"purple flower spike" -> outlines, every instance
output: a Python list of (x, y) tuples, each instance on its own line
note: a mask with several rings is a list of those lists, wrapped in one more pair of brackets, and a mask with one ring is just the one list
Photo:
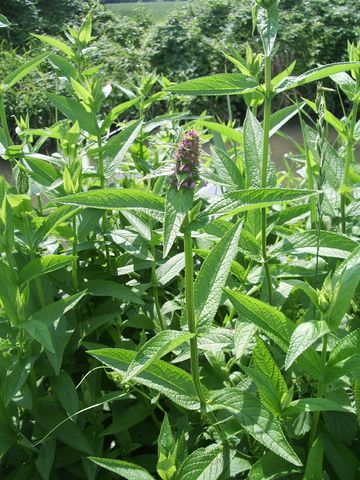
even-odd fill
[(194, 130), (189, 130), (184, 136), (184, 138), (180, 141), (175, 157), (175, 165), (174, 174), (171, 182), (173, 186), (179, 190), (182, 189), (194, 189), (199, 179), (199, 174), (198, 170), (199, 166), (200, 146), (200, 141), (199, 134)]

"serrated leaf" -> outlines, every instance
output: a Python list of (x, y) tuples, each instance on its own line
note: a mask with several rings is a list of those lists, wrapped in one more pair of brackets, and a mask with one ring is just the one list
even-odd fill
[(243, 135), (241, 131), (235, 129), (224, 124), (198, 119), (197, 123), (211, 131), (216, 132), (228, 138), (229, 139), (238, 143), (241, 145), (243, 144)]
[(78, 213), (80, 210), (80, 208), (75, 208), (71, 206), (64, 205), (64, 206), (59, 207), (47, 217), (44, 222), (36, 232), (33, 238), (33, 243), (36, 245), (43, 241), (54, 229), (62, 223)]
[(234, 353), (237, 359), (239, 359), (248, 352), (249, 346), (251, 344), (254, 337), (256, 333), (256, 326), (251, 323), (246, 321), (247, 320), (242, 320), (238, 319), (235, 324), (234, 341)]
[(205, 95), (229, 95), (250, 93), (258, 88), (257, 82), (256, 82), (251, 78), (238, 73), (230, 73), (226, 74), (217, 74), (205, 77), (201, 77), (168, 87), (167, 91), (184, 95), (194, 96)]
[(360, 329), (356, 329), (338, 341), (334, 348), (331, 350), (327, 364), (328, 367), (334, 366), (347, 359), (358, 352), (360, 348)]
[(274, 46), (278, 30), (279, 30), (278, 13), (278, 9), (277, 2), (274, 2), (271, 6), (266, 8), (260, 7), (257, 10), (256, 20), (257, 22), (257, 26), (263, 45), (265, 56), (270, 56)]
[(255, 189), (239, 190), (229, 192), (223, 195), (220, 200), (216, 200), (206, 209), (204, 214), (215, 217), (230, 216), (247, 211), (270, 207), (274, 205), (286, 203), (308, 197), (317, 193), (316, 191), (295, 189), (277, 188), (257, 188)]
[(157, 268), (156, 272), (156, 276), (158, 281), (160, 285), (165, 285), (178, 276), (181, 271), (185, 268), (185, 257), (183, 252), (172, 257), (164, 263)]
[[(147, 370), (142, 372), (135, 378), (136, 382), (142, 384), (159, 392), (166, 396), (179, 405), (190, 410), (197, 410), (200, 405), (193, 386), (191, 375), (181, 369), (161, 360), (156, 360)], [(106, 365), (112, 368), (121, 375), (125, 374), (131, 362), (136, 357), (136, 352), (120, 349), (101, 349), (87, 352)]]
[(237, 421), (241, 424), (244, 429), (260, 443), (276, 454), (293, 464), (299, 466), (303, 465), (300, 460), (286, 439), (279, 423), (262, 405), (259, 399), (252, 395), (244, 392), (237, 388), (226, 388), (221, 391), (213, 394), (210, 401), (210, 405), (213, 410), (225, 409), (232, 413)]
[[(248, 109), (244, 123), (243, 131), (244, 135), (244, 144), (245, 164), (247, 187), (262, 188), (262, 173), (263, 151), (263, 130), (261, 124), (253, 114), (250, 109)], [(267, 178), (266, 185), (272, 187), (276, 186), (276, 168), (270, 158), (271, 153), (269, 149), (269, 157), (267, 167)]]
[(281, 92), (287, 90), (315, 81), (325, 78), (338, 73), (348, 71), (354, 69), (360, 68), (360, 62), (340, 62), (321, 66), (310, 70), (298, 76), (289, 77), (279, 84), (276, 89), (277, 92)]
[(301, 110), (305, 104), (305, 101), (300, 105), (291, 105), (282, 109), (278, 110), (272, 114), (271, 113), (270, 120), (270, 128), (269, 137), (273, 136), (283, 126)]
[(290, 416), (297, 415), (303, 412), (330, 411), (345, 412), (350, 413), (354, 413), (354, 409), (346, 405), (342, 405), (335, 401), (330, 399), (324, 398), (303, 398), (291, 402), (288, 408), (283, 411), (283, 416)]
[(260, 328), (264, 332), (284, 350), (286, 351), (291, 332), (289, 330), (289, 324), (284, 314), (275, 308), (257, 299), (248, 296), (239, 292), (226, 289), (225, 290), (237, 311)]
[(279, 416), (281, 412), (281, 398), (276, 386), (269, 377), (262, 372), (249, 367), (242, 366), (241, 367), (247, 375), (252, 381), (256, 386), (261, 400), (265, 407), (276, 416)]
[(281, 255), (289, 253), (298, 254), (304, 254), (304, 253), (316, 255), (319, 247), (319, 255), (324, 257), (345, 258), (357, 247), (357, 242), (344, 235), (328, 231), (321, 231), (319, 236), (317, 231), (313, 230), (314, 231), (305, 231), (284, 237), (281, 241), (274, 244), (274, 246), (270, 248), (271, 255)]
[(205, 260), (195, 281), (194, 290), (194, 303), (196, 324), (198, 331), (205, 331), (209, 329), (218, 309), (223, 291), (222, 290), (226, 283), (231, 267), (232, 262), (237, 253), (239, 239), (242, 227), (242, 223), (236, 223), (225, 235), (212, 250)]
[(176, 476), (177, 480), (217, 480), (220, 476), (224, 468), (224, 454), (222, 449), (215, 445), (209, 446), (209, 447), (197, 449), (191, 454), (187, 458), (181, 466)]
[(119, 133), (110, 138), (103, 148), (103, 152), (105, 163), (105, 174), (107, 178), (113, 175), (116, 170), (124, 159), (127, 153), (141, 131), (142, 125), (142, 120), (137, 120), (128, 125)]
[(32, 260), (23, 267), (20, 273), (20, 278), (22, 284), (26, 283), (35, 278), (49, 273), (65, 267), (72, 264), (76, 257), (72, 256), (54, 255), (49, 255), (38, 258)]
[(332, 75), (330, 75), (330, 77), (340, 88), (346, 95), (351, 102), (354, 98), (356, 93), (356, 82), (351, 76), (344, 72), (343, 72)]
[(85, 107), (79, 102), (70, 98), (60, 95), (50, 93), (46, 93), (51, 103), (67, 117), (74, 122), (78, 122), (82, 130), (84, 130), (92, 135), (97, 135), (98, 131), (98, 128), (95, 114), (87, 111)]
[(87, 192), (71, 195), (59, 198), (57, 201), (61, 203), (107, 210), (131, 210), (164, 212), (164, 200), (159, 196), (147, 191), (132, 189), (118, 189), (111, 188), (105, 189), (91, 190)]
[(110, 471), (128, 480), (154, 480), (154, 477), (148, 473), (145, 469), (135, 464), (120, 460), (103, 458), (95, 457), (88, 457), (91, 461), (105, 469)]
[(126, 229), (122, 230), (116, 230), (112, 231), (110, 235), (115, 244), (123, 250), (133, 256), (140, 259), (145, 260), (153, 261), (154, 259), (152, 255), (148, 249), (144, 241), (138, 234)]
[(211, 147), (211, 151), (212, 161), (217, 174), (220, 178), (220, 182), (225, 182), (227, 188), (238, 190), (240, 188), (244, 188), (244, 178), (242, 174), (237, 166), (235, 161), (224, 151), (219, 148)]
[(48, 54), (42, 54), (25, 63), (21, 65), (15, 70), (7, 75), (4, 79), (2, 83), (2, 89), (5, 91), (13, 86), (24, 77), (29, 73), (40, 65), (48, 56)]
[(86, 285), (87, 289), (89, 293), (95, 296), (107, 296), (118, 299), (121, 302), (128, 302), (138, 304), (143, 304), (143, 301), (140, 296), (133, 292), (129, 287), (125, 286), (113, 281), (105, 280), (90, 280)]
[(170, 188), (167, 193), (166, 197), (164, 221), (163, 238), (164, 236), (163, 247), (163, 258), (165, 258), (169, 252), (180, 230), (182, 224), (188, 211), (191, 209), (193, 202), (193, 192), (185, 189), (181, 189), (178, 191), (174, 188)]
[(325, 321), (307, 321), (297, 326), (292, 334), (285, 362), (285, 370), (289, 369), (294, 362), (302, 353), (319, 339), (329, 332), (329, 327)]
[(137, 353), (135, 357), (130, 364), (126, 373), (123, 377), (123, 382), (125, 383), (130, 381), (135, 376), (139, 375), (142, 371), (146, 369), (156, 361), (175, 349), (183, 343), (189, 341), (195, 334), (182, 332), (180, 331), (166, 330), (159, 333), (144, 344)]
[(336, 330), (343, 317), (348, 310), (360, 280), (360, 246), (358, 246), (336, 270), (331, 280), (333, 292), (334, 292), (329, 309), (326, 314), (326, 320), (332, 330)]

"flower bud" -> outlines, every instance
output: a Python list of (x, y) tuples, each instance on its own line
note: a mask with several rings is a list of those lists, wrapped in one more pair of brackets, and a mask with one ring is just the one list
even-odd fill
[(184, 136), (184, 138), (180, 141), (175, 157), (176, 163), (174, 173), (172, 180), (172, 185), (177, 189), (194, 189), (199, 179), (199, 171), (198, 173), (199, 166), (200, 144), (199, 134), (194, 130), (189, 130)]
[(29, 175), (25, 168), (21, 166), (17, 165), (14, 169), (14, 173), (13, 173), (17, 190), (20, 194), (27, 194), (29, 189)]

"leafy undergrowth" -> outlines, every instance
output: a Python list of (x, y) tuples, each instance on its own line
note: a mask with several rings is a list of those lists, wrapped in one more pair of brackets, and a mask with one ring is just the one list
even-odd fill
[[(123, 89), (130, 99), (109, 111), (105, 105), (110, 86), (103, 84), (100, 67), (91, 65), (92, 11), (78, 30), (70, 28), (64, 41), (41, 35), (36, 36), (50, 51), (2, 77), (0, 104), (0, 155), (13, 166), (13, 184), (0, 180), (0, 380), (0, 475), (3, 480), (110, 479), (214, 480), (241, 479), (355, 480), (359, 477), (360, 341), (358, 284), (360, 280), (359, 169), (354, 152), (360, 133), (357, 115), (360, 96), (360, 45), (349, 44), (349, 62), (323, 65), (296, 77), (291, 75), (294, 64), (273, 79), (271, 61), (279, 24), (277, 1), (259, 0), (252, 11), (262, 43), (263, 55), (248, 49), (245, 60), (235, 52), (225, 55), (238, 71), (172, 84), (152, 74), (145, 76), (131, 91)], [(34, 131), (26, 118), (17, 119), (16, 137), (9, 130), (2, 96), (43, 62), (50, 62), (63, 93), (45, 93), (59, 121)], [(249, 109), (242, 126), (230, 119), (227, 125), (205, 115), (198, 117), (174, 110), (174, 96), (226, 96), (231, 119), (231, 97), (240, 94)], [(300, 120), (304, 141), (288, 159), (289, 169), (278, 172), (272, 159), (268, 141), (294, 116)], [(307, 83), (317, 88), (315, 103), (304, 98), (283, 110), (272, 111), (273, 98)], [(348, 109), (339, 120), (326, 107), (326, 90), (318, 82), (329, 76)], [(151, 106), (160, 101), (167, 114), (153, 118)], [(124, 124), (121, 115), (131, 110), (135, 120)], [(328, 137), (329, 126), (338, 134), (331, 144)], [(7, 20), (0, 16), (0, 26), (7, 28)]]

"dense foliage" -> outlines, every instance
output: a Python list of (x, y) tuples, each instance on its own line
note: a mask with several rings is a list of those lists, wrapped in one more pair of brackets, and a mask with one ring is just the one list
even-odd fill
[[(360, 312), (360, 170), (355, 148), (360, 141), (360, 43), (349, 42), (346, 62), (323, 65), (296, 76), (293, 63), (274, 77), (278, 28), (284, 21), (276, 0), (257, 0), (251, 11), (259, 36), (257, 50), (247, 47), (244, 58), (236, 49), (224, 55), (233, 72), (191, 79), (175, 84), (150, 72), (143, 75), (133, 85), (116, 85), (127, 99), (113, 107), (109, 101), (111, 90), (101, 67), (93, 63), (96, 47), (92, 10), (79, 27), (70, 27), (65, 39), (36, 34), (45, 52), (2, 74), (0, 94), (0, 156), (13, 169), (10, 183), (0, 177), (0, 477), (5, 480), (110, 479), (119, 477), (131, 480), (277, 480), (357, 480), (360, 467), (360, 372), (359, 368)], [(10, 114), (4, 98), (15, 98), (18, 86), (49, 68), (56, 87), (43, 91), (53, 122), (40, 125), (27, 116), (17, 117), (15, 135), (9, 129)], [(286, 172), (275, 165), (268, 142), (296, 115), (304, 136)], [(219, 122), (217, 118), (178, 109), (185, 97), (223, 97), (230, 118), (235, 102), (241, 101), (247, 114), (244, 121)], [(278, 99), (304, 85), (313, 88), (313, 99), (297, 99), (285, 108), (277, 108)], [(326, 79), (337, 92), (345, 109), (339, 119), (329, 108), (330, 92), (320, 83)], [(336, 137), (330, 144), (328, 128), (334, 129)], [(0, 26), (7, 28), (7, 19), (0, 15)]]
[[(232, 48), (237, 48), (243, 56), (248, 42), (255, 51), (258, 47), (256, 39), (251, 36), (251, 0), (240, 1), (234, 0), (202, 0), (185, 3), (183, 7), (158, 23), (139, 6), (133, 18), (116, 16), (105, 6), (101, 5), (96, 8), (94, 23), (94, 34), (97, 38), (92, 63), (102, 66), (104, 76), (109, 81), (132, 87), (142, 73), (155, 70), (160, 75), (168, 77), (170, 81), (182, 81), (193, 76), (224, 72), (233, 68), (231, 63), (224, 61), (223, 52), (230, 53)], [(295, 73), (300, 73), (322, 63), (346, 60), (347, 41), (354, 41), (360, 26), (360, 9), (347, 0), (300, 0), (284, 0), (281, 5), (283, 21), (288, 27), (279, 32), (281, 47), (274, 53), (273, 68), (274, 75), (296, 59)], [(0, 37), (5, 40), (0, 57), (0, 71), (7, 71), (8, 64), (19, 65), (24, 61), (22, 55), (25, 49), (25, 58), (39, 54), (39, 45), (31, 40), (31, 33), (60, 34), (66, 23), (78, 24), (88, 1), (59, 1), (61, 8), (54, 3), (40, 0), (5, 0), (0, 1), (0, 13), (7, 15), (11, 23), (11, 29), (0, 29)], [(44, 93), (46, 89), (58, 88), (52, 71), (43, 66), (41, 76), (37, 73), (27, 77), (15, 91), (9, 92), (5, 100), (9, 111), (18, 116), (29, 112), (33, 123), (39, 125), (53, 121)], [(227, 118), (227, 105), (222, 98), (205, 102), (199, 99), (191, 99), (192, 112), (199, 113), (206, 108), (223, 119)], [(114, 87), (107, 103), (113, 106), (126, 98), (119, 88)], [(328, 104), (340, 115), (341, 109), (336, 94), (328, 96)], [(243, 117), (246, 113), (242, 102), (235, 101), (232, 108), (237, 115)], [(312, 96), (311, 89), (304, 87), (302, 93), (306, 96)], [(275, 100), (284, 107), (286, 100), (284, 96)]]

